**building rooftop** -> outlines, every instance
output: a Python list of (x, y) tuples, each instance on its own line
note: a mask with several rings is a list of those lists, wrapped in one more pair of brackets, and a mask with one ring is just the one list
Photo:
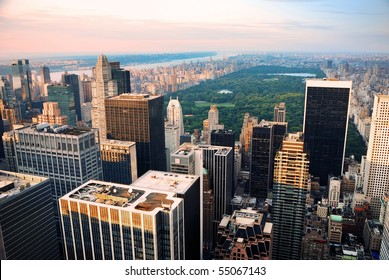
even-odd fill
[(342, 216), (338, 215), (330, 215), (330, 220), (334, 222), (342, 222)]
[(200, 176), (183, 174), (150, 170), (144, 174), (131, 184), (132, 187), (138, 187), (156, 190), (166, 191), (183, 194), (188, 190), (199, 177)]
[(48, 178), (30, 175), (19, 173), (12, 172), (0, 170), (0, 201), (1, 201), (12, 196), (20, 193), (29, 188), (46, 180), (50, 180)]
[(14, 130), (21, 131), (31, 133), (35, 132), (40, 133), (62, 134), (69, 135), (74, 135), (76, 136), (91, 132), (92, 130), (91, 128), (85, 127), (74, 127), (66, 125), (60, 126), (51, 126), (47, 123), (42, 123), (40, 124), (36, 124), (16, 129)]
[(306, 86), (309, 87), (320, 87), (339, 88), (350, 88), (351, 90), (352, 82), (353, 81), (341, 81), (336, 79), (330, 78), (325, 78), (321, 79), (307, 79), (306, 82)]
[(162, 95), (139, 94), (141, 93), (125, 93), (109, 98), (111, 100), (149, 100), (158, 98)]
[(111, 140), (104, 140), (103, 142), (102, 140), (100, 144), (103, 146), (114, 147), (116, 147), (126, 148), (136, 145), (136, 142), (129, 141)]
[(91, 180), (62, 197), (62, 199), (77, 200), (81, 200), (86, 203), (91, 204), (103, 204), (109, 207), (119, 208), (123, 209), (123, 208), (134, 211), (147, 212), (158, 212), (161, 210), (169, 210), (176, 207), (182, 200), (181, 198), (177, 198), (173, 192), (162, 191), (138, 187), (134, 187), (131, 185), (125, 185), (94, 180)]
[(243, 225), (249, 225), (254, 223), (257, 222), (261, 223), (262, 221), (263, 214), (257, 211), (250, 208), (246, 208), (248, 209), (243, 209), (234, 211), (232, 218), (235, 218), (235, 222), (238, 224)]

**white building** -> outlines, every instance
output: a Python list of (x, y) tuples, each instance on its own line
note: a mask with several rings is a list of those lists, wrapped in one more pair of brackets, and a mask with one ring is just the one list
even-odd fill
[(375, 95), (370, 134), (366, 162), (366, 168), (364, 184), (364, 191), (366, 195), (372, 198), (371, 201), (372, 219), (379, 219), (381, 206), (380, 203), (380, 199), (385, 192), (389, 191), (389, 96), (385, 95)]

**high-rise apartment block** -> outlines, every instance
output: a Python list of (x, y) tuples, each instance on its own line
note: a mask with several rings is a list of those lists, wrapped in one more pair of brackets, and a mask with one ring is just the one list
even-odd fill
[(260, 198), (258, 199), (264, 200), (267, 198), (271, 198), (273, 186), (273, 180), (274, 158), (277, 151), (281, 148), (282, 142), (287, 131), (287, 123), (279, 123), (262, 120), (259, 125), (253, 126), (251, 149), (250, 185), (250, 196)]
[(274, 109), (274, 121), (277, 122), (285, 122), (286, 116), (286, 106), (284, 102), (279, 103), (281, 104), (275, 106)]
[(134, 142), (113, 140), (107, 140), (101, 142), (101, 153), (103, 172), (103, 177), (104, 181), (117, 183), (124, 184), (130, 184), (137, 179), (136, 149), (136, 145)]
[(123, 94), (105, 100), (105, 108), (107, 128), (106, 129), (108, 138), (124, 141), (129, 141), (136, 142), (137, 164), (138, 176), (142, 175), (149, 170), (155, 170), (166, 171), (165, 139), (164, 132), (163, 103), (163, 96), (158, 95), (138, 94)]
[(324, 186), (328, 184), (328, 176), (341, 176), (343, 173), (343, 164), (345, 152), (348, 123), (348, 117), (350, 94), (352, 83), (351, 81), (345, 81), (312, 79), (306, 81), (305, 107), (304, 116), (304, 144), (310, 160), (310, 174), (316, 177), (320, 177), (320, 184)]
[(383, 194), (389, 191), (389, 113), (389, 96), (385, 95), (376, 95), (374, 101), (370, 137), (367, 154), (364, 181), (364, 193), (371, 198), (372, 219), (379, 219), (381, 207), (380, 200)]
[(215, 259), (236, 260), (267, 260), (271, 259), (272, 247), (272, 230), (273, 224), (265, 221), (265, 217), (264, 214), (256, 210), (250, 209), (240, 209), (242, 210), (237, 210), (231, 215), (224, 215), (219, 225), (218, 230), (217, 244), (215, 250)]
[(126, 185), (117, 184), (91, 180), (59, 199), (61, 219), (65, 249), (66, 259), (72, 260), (76, 259), (87, 260), (179, 260), (185, 259), (184, 199), (176, 197), (176, 192)]
[(282, 143), (282, 149), (277, 152), (274, 163), (273, 206), (272, 212), (273, 232), (273, 244), (272, 259), (290, 259), (299, 260), (301, 257), (301, 250), (304, 226), (305, 209), (306, 195), (308, 194), (309, 168), (308, 156), (304, 151), (304, 145), (301, 133), (289, 134)]
[(0, 171), (0, 259), (5, 260), (55, 260), (60, 258), (60, 253), (57, 241), (57, 235), (54, 214), (54, 210), (51, 198), (50, 180), (48, 178), (4, 171)]

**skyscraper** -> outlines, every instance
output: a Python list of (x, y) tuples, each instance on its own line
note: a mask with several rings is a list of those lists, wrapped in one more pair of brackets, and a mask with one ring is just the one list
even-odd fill
[(136, 149), (136, 145), (134, 142), (113, 140), (107, 140), (101, 142), (101, 150), (103, 173), (103, 177), (104, 181), (117, 183), (124, 184), (130, 184), (137, 179)]
[(111, 70), (112, 80), (115, 80), (117, 84), (117, 93), (119, 94), (126, 93), (130, 93), (131, 91), (130, 76), (130, 71), (120, 68), (120, 62), (110, 62)]
[(157, 189), (111, 183), (91, 180), (60, 198), (59, 202), (62, 227), (65, 246), (66, 259), (73, 260), (178, 260), (185, 259), (184, 200), (177, 197), (175, 192)]
[(164, 127), (163, 108), (163, 96), (143, 94), (123, 94), (105, 100), (105, 107), (107, 128), (106, 129), (109, 140), (111, 139), (136, 142), (137, 154), (138, 177), (142, 175), (149, 170), (155, 170), (166, 171), (166, 163)]
[(309, 163), (307, 155), (304, 151), (304, 144), (300, 133), (288, 135), (283, 142), (281, 150), (277, 152), (274, 163), (273, 203), (272, 216), (274, 238), (273, 239), (273, 244), (272, 259), (291, 260), (299, 260), (301, 257), (301, 250), (304, 227), (305, 208), (306, 196), (308, 192), (309, 168)]
[[(29, 126), (14, 130), (15, 132), (15, 147), (18, 170), (21, 173), (47, 177), (51, 180), (52, 201), (55, 211), (57, 222), (59, 222), (58, 202), (58, 198), (66, 194), (87, 181), (93, 179), (102, 179), (102, 168), (99, 138), (95, 129), (86, 128), (75, 128), (68, 126), (63, 126), (53, 129), (47, 124)], [(58, 241), (62, 242), (58, 224)]]
[(49, 67), (45, 66), (41, 66), (43, 67), (40, 67), (40, 88), (41, 96), (47, 96), (47, 91), (45, 90), (45, 86), (46, 84), (50, 84), (51, 82), (50, 72)]
[(108, 97), (117, 95), (117, 85), (116, 81), (112, 80), (111, 67), (106, 56), (102, 54), (98, 57), (95, 69), (95, 79), (92, 83), (92, 107), (91, 111), (92, 119), (92, 127), (100, 129), (100, 136), (102, 141), (107, 139), (107, 135), (105, 105), (105, 99)]
[(348, 115), (350, 94), (352, 83), (351, 81), (325, 80), (314, 79), (306, 81), (305, 107), (304, 118), (304, 144), (310, 160), (310, 172), (313, 176), (320, 177), (320, 185), (327, 185), (329, 175), (336, 176), (342, 175), (343, 171), (343, 164), (345, 152), (348, 123)]
[(170, 96), (170, 100), (167, 107), (167, 120), (168, 124), (175, 125), (179, 127), (179, 135), (183, 135), (184, 134), (184, 130), (183, 117), (182, 108), (178, 100), (178, 96), (176, 99), (172, 99)]
[(208, 119), (204, 120), (203, 123), (203, 138), (206, 143), (209, 144), (211, 143), (210, 134), (213, 130), (225, 129), (223, 124), (219, 124), (219, 112), (216, 105), (211, 105), (210, 109), (208, 113)]
[(250, 183), (250, 187), (249, 188), (251, 196), (264, 200), (267, 198), (271, 198), (273, 185), (273, 180), (274, 158), (277, 151), (281, 148), (282, 142), (287, 131), (287, 123), (279, 123), (262, 120), (260, 124), (253, 127), (251, 149)]
[[(173, 173), (150, 170), (130, 185), (134, 188), (142, 187), (156, 192), (161, 191), (172, 192), (176, 194), (175, 196), (183, 199), (183, 215), (176, 216), (172, 222), (174, 227), (183, 228), (184, 234), (184, 239), (179, 241), (180, 243), (184, 242), (184, 251), (185, 259), (190, 260), (197, 260), (201, 259), (201, 235), (202, 231), (201, 218), (201, 195), (200, 180), (199, 176)], [(177, 226), (177, 222), (183, 218), (183, 224)]]
[(73, 92), (75, 110), (77, 119), (77, 121), (81, 121), (82, 118), (81, 113), (81, 98), (80, 93), (79, 76), (75, 74), (70, 74), (66, 73), (62, 76), (64, 84), (67, 85), (71, 86), (72, 94)]
[(389, 191), (389, 96), (385, 95), (375, 95), (372, 118), (369, 142), (366, 161), (364, 181), (364, 193), (371, 198), (372, 219), (379, 219), (381, 206), (380, 203), (380, 199), (384, 193)]
[(256, 117), (250, 117), (249, 113), (245, 113), (241, 132), (240, 137), (240, 141), (242, 148), (242, 168), (245, 172), (250, 170), (251, 162), (251, 152), (252, 138), (253, 126), (257, 125), (258, 123), (258, 118)]
[(19, 101), (32, 103), (32, 93), (31, 95), (32, 82), (31, 73), (28, 59), (20, 59), (12, 61), (13, 88)]
[(47, 86), (48, 94), (48, 102), (57, 102), (60, 110), (63, 115), (67, 116), (67, 124), (74, 126), (76, 123), (76, 114), (74, 96), (71, 86), (67, 85), (57, 85), (52, 84)]
[(380, 253), (380, 259), (383, 260), (389, 260), (389, 200), (387, 201), (386, 202), (386, 213), (384, 222), (383, 227), (383, 233), (381, 246)]
[(0, 259), (5, 260), (54, 260), (59, 259), (60, 253), (56, 235), (56, 228), (54, 214), (54, 210), (51, 198), (50, 180), (44, 177), (4, 171), (0, 170), (0, 245)]
[(285, 102), (281, 102), (280, 104), (275, 106), (274, 111), (274, 121), (277, 122), (285, 122), (286, 116), (286, 109)]

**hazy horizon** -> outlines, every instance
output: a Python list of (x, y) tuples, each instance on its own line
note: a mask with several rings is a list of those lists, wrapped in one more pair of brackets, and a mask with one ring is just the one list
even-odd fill
[(26, 2), (22, 0), (0, 0), (0, 34), (2, 38), (2, 57), (79, 55), (118, 54), (172, 53), (205, 51), (228, 52), (265, 52), (338, 53), (388, 53), (389, 37), (389, 17), (389, 2), (384, 0), (366, 1), (358, 0), (354, 1), (286, 0), (246, 0), (237, 2), (232, 0), (188, 0), (184, 2), (176, 0), (160, 1), (156, 0), (132, 1), (112, 0), (108, 3), (104, 1), (78, 1), (74, 0), (62, 1), (36, 0)]

